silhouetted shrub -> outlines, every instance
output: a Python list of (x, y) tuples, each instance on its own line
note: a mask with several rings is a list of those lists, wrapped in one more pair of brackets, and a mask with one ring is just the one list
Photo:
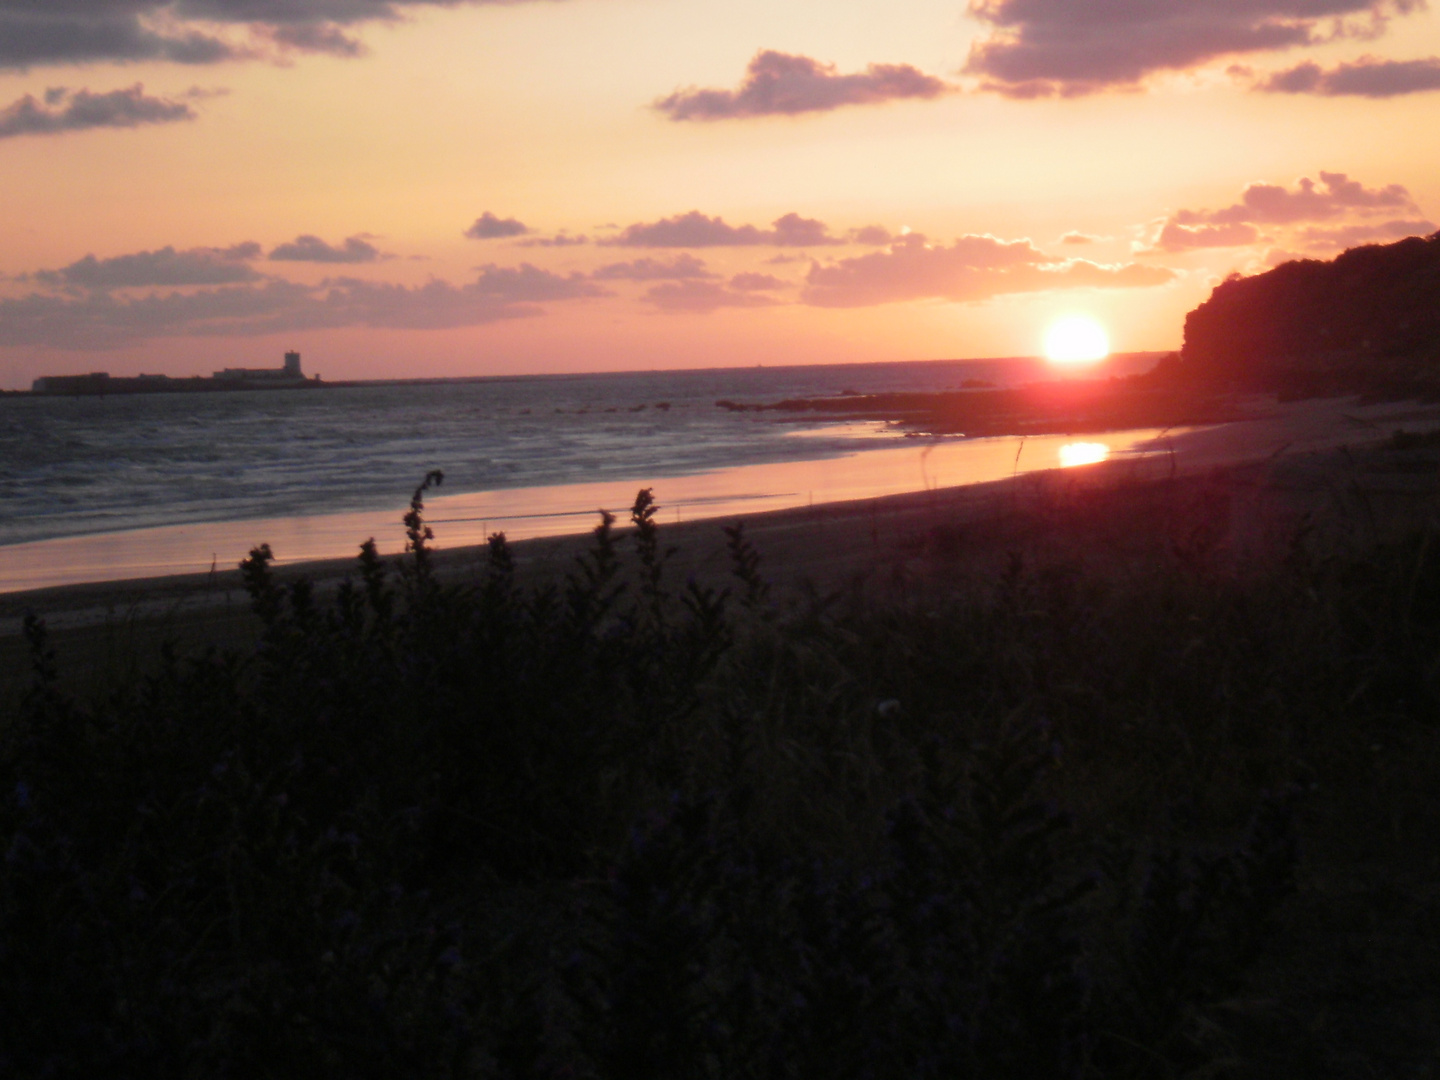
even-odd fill
[(637, 497), (626, 538), (603, 516), (588, 551), (565, 579), (521, 587), (504, 536), (491, 537), (484, 575), (462, 586), (437, 579), (422, 514), (426, 478), (405, 521), (411, 545), (396, 574), (367, 542), (355, 581), (323, 601), (303, 581), (283, 588), (262, 545), (243, 566), (262, 632), (253, 653), (167, 654), (159, 670), (90, 704), (68, 695), (39, 621), (30, 622), (34, 686), (0, 727), (0, 1074), (21, 1076), (498, 1076), (1163, 1077), (1216, 1066), (1234, 1053), (1219, 1005), (1245, 987), (1295, 883), (1294, 781), (1372, 729), (1433, 707), (1434, 673), (1402, 659), (1435, 654), (1433, 537), (1348, 560), (1303, 560), (1254, 581), (1180, 567), (1127, 589), (1092, 581), (1076, 567), (1030, 571), (1019, 560), (992, 588), (905, 601), (838, 595), (776, 601), (739, 526), (728, 532), (741, 600), (694, 583), (673, 587), (648, 490)]

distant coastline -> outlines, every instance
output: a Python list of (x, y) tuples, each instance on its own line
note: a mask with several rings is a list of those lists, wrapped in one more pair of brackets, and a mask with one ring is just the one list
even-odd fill
[[(674, 369), (625, 369), (614, 371), (520, 372), (500, 374), (389, 377), (385, 378), (322, 380), (319, 375), (284, 383), (274, 381), (217, 384), (221, 382), (218, 372), (209, 377), (144, 375), (129, 377), (111, 376), (105, 373), (81, 376), (48, 376), (34, 381), (88, 379), (99, 375), (108, 380), (108, 389), (89, 392), (107, 393), (213, 392), (219, 390), (250, 389), (333, 389), (371, 387), (489, 384), (523, 382), (539, 378), (556, 381), (581, 380), (597, 377), (663, 375), (678, 371), (697, 374), (747, 370), (750, 365), (720, 365), (710, 367)], [(983, 356), (961, 358), (949, 357), (908, 360), (863, 361), (844, 364), (846, 368), (859, 372), (869, 368), (884, 368), (896, 365), (991, 365), (1017, 363), (1033, 363), (1038, 372), (1047, 366), (1040, 356)], [(1168, 354), (1165, 350), (1112, 353), (1111, 361), (1141, 361), (1149, 365)], [(31, 390), (0, 390), (3, 396), (65, 396), (76, 392), (36, 391), (33, 385)], [(753, 365), (755, 369), (776, 371), (831, 367), (823, 364)], [(122, 390), (143, 381), (150, 385)]]
[(44, 376), (35, 379), (29, 393), (38, 396), (95, 396), (167, 393), (201, 393), (293, 389), (321, 389), (341, 385), (324, 383), (318, 374), (308, 377), (302, 372), (300, 352), (289, 351), (284, 354), (284, 362), (280, 368), (226, 368), (213, 373), (209, 378), (194, 376), (176, 378), (163, 374), (114, 377), (105, 371), (78, 375)]

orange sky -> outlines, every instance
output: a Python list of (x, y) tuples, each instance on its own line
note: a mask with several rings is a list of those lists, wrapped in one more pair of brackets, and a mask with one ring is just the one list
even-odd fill
[(207, 373), (221, 366), (273, 366), (287, 347), (328, 378), (539, 372), (1034, 354), (1055, 317), (1086, 312), (1105, 322), (1117, 350), (1177, 348), (1185, 314), (1226, 274), (1438, 228), (1440, 189), (1431, 144), (1440, 98), (1440, 15), (1356, 0), (1196, 0), (990, 0), (986, 3), (756, 0), (533, 0), (501, 4), (404, 0), (67, 0), (47, 6), (0, 1), (0, 387), (25, 388), (39, 373)]

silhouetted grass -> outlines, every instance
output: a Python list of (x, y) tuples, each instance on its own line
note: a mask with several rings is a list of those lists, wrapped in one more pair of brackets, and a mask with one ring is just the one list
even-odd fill
[(1302, 535), (1280, 566), (1222, 567), (1197, 520), (1165, 523), (1175, 542), (1118, 576), (1057, 559), (975, 581), (959, 568), (906, 592), (772, 593), (742, 528), (728, 529), (732, 589), (672, 581), (650, 492), (640, 492), (624, 536), (604, 514), (589, 549), (563, 579), (520, 585), (504, 536), (491, 537), (484, 575), (461, 586), (436, 579), (422, 507), (435, 473), (415, 492), (397, 567), (363, 545), (356, 578), (322, 604), (307, 583), (278, 584), (263, 545), (242, 566), (262, 634), (251, 651), (176, 656), (87, 700), (68, 691), (38, 619), (29, 622), (34, 681), (0, 726), (0, 1073), (21, 1076), (1167, 1077), (1363, 1075), (1425, 1061), (1423, 984), (1356, 985), (1331, 948), (1352, 930), (1366, 959), (1393, 974), (1402, 961), (1372, 944), (1382, 928), (1423, 971), (1440, 935), (1437, 901), (1398, 869), (1433, 867), (1435, 732), (1440, 676), (1440, 568), (1434, 531), (1360, 551), (1320, 550)]

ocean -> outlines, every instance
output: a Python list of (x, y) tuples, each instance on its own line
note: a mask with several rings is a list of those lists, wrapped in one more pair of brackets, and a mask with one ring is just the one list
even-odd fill
[[(427, 470), (442, 469), (446, 480), (430, 504), (440, 542), (475, 542), (499, 528), (514, 537), (588, 529), (598, 507), (623, 510), (640, 486), (658, 485), (675, 515), (691, 517), (920, 488), (929, 484), (967, 482), (964, 466), (941, 477), (941, 457), (884, 423), (836, 424), (824, 418), (726, 410), (717, 401), (765, 403), (791, 397), (958, 388), (968, 379), (1009, 386), (1046, 377), (1045, 365), (1031, 358), (516, 377), (223, 394), (0, 398), (0, 591), (70, 582), (203, 570), (269, 535), (282, 560), (347, 554), (366, 537), (347, 530), (390, 529), (381, 549), (399, 544), (398, 514)], [(1109, 373), (1144, 369), (1152, 355), (1115, 358)], [(992, 446), (984, 471), (969, 479), (989, 480), (1006, 452)], [(1061, 465), (1033, 449), (1026, 469)]]

